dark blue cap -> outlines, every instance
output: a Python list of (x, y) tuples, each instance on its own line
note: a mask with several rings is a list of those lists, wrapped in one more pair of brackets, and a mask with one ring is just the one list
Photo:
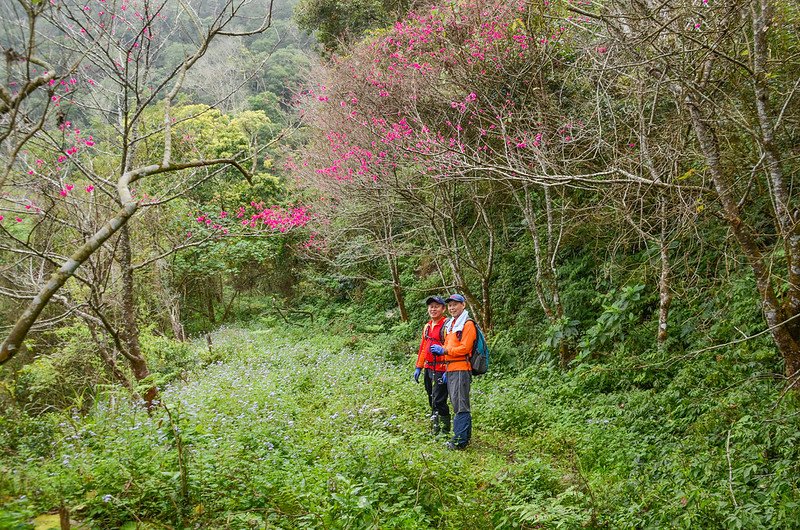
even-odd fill
[(445, 304), (451, 301), (456, 301), (461, 303), (465, 303), (466, 302), (464, 297), (460, 294), (452, 294), (445, 300)]
[(446, 304), (443, 298), (439, 296), (429, 296), (426, 300), (426, 305), (430, 305), (431, 303), (435, 303), (440, 304), (444, 306)]

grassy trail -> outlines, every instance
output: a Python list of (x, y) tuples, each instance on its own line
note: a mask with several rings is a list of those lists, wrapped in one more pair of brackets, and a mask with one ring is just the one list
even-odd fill
[[(227, 328), (214, 334), (212, 351), (198, 344), (182, 372), (172, 372), (171, 382), (163, 386), (159, 408), (151, 415), (116, 391), (104, 392), (87, 415), (49, 415), (50, 431), (35, 431), (17, 441), (12, 458), (4, 464), (0, 493), (6, 501), (0, 527), (12, 529), (10, 513), (41, 513), (65, 503), (75, 516), (98, 528), (375, 528), (727, 528), (734, 515), (749, 528), (798, 527), (790, 508), (796, 505), (798, 472), (792, 444), (773, 449), (770, 462), (764, 462), (764, 436), (747, 429), (756, 420), (741, 411), (765, 406), (758, 390), (718, 392), (715, 400), (706, 399), (712, 386), (720, 385), (694, 365), (676, 373), (663, 388), (639, 388), (621, 381), (597, 366), (565, 373), (538, 366), (507, 375), (497, 369), (473, 382), (473, 444), (464, 452), (450, 452), (427, 432), (427, 403), (422, 386), (411, 381), (412, 361), (404, 353), (389, 352), (380, 337), (369, 340), (296, 330)], [(786, 425), (767, 434), (772, 444), (781, 436), (790, 441), (799, 432)]]

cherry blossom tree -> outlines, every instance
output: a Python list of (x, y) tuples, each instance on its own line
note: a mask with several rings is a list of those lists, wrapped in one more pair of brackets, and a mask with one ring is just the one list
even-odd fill
[[(494, 252), (511, 211), (521, 218), (532, 239), (536, 266), (530, 283), (550, 325), (559, 326), (567, 319), (559, 269), (559, 251), (583, 218), (601, 219), (605, 210), (611, 212), (617, 231), (608, 233), (609, 245), (622, 238), (638, 238), (654, 250), (660, 267), (654, 279), (659, 292), (657, 342), (661, 348), (667, 343), (670, 311), (675, 293), (673, 262), (674, 249), (703, 212), (706, 186), (684, 130), (692, 124), (682, 104), (674, 100), (667, 83), (652, 83), (652, 72), (619, 67), (617, 37), (603, 32), (600, 17), (572, 2), (518, 3), (465, 3), (438, 5), (414, 12), (383, 33), (348, 48), (346, 56), (334, 56), (305, 98), (306, 119), (326, 138), (300, 168), (308, 180), (327, 178), (352, 191), (371, 181), (390, 188), (413, 226), (422, 227), (424, 245), (417, 252), (434, 252), (448, 269), (441, 283), (464, 291), (480, 319), (491, 324), (490, 289)], [(568, 364), (574, 355), (565, 344), (560, 353), (562, 364)]]
[[(0, 363), (18, 353), (23, 340), (49, 302), (71, 278), (79, 279), (79, 267), (99, 256), (110, 242), (122, 271), (121, 296), (129, 308), (133, 297), (133, 260), (127, 223), (143, 210), (167, 203), (223, 173), (228, 166), (249, 179), (252, 172), (245, 167), (255, 154), (248, 149), (213, 152), (190, 136), (179, 136), (182, 122), (209, 112), (208, 108), (178, 116), (174, 107), (186, 77), (213, 42), (263, 32), (271, 22), (271, 5), (244, 1), (230, 1), (211, 6), (183, 2), (122, 0), (97, 2), (21, 2), (3, 8), (4, 48), (9, 50), (0, 110), (4, 164), (0, 228), (8, 238), (7, 248), (42, 264), (33, 280), (38, 286), (0, 348)], [(149, 374), (139, 347), (135, 314), (126, 313), (121, 334), (133, 374), (139, 381)], [(174, 66), (164, 61), (166, 42), (180, 42), (184, 57)], [(42, 228), (63, 226), (58, 239), (42, 237)]]
[(485, 325), (492, 325), (489, 288), (502, 217), (497, 200), (503, 196), (522, 211), (535, 244), (537, 272), (532, 281), (545, 314), (555, 323), (563, 314), (556, 267), (567, 189), (581, 188), (590, 190), (651, 180), (631, 174), (613, 157), (600, 158), (617, 147), (602, 134), (593, 102), (569, 96), (588, 87), (571, 58), (581, 41), (567, 10), (546, 3), (542, 5), (459, 2), (412, 13), (386, 33), (356, 45), (342, 58), (334, 57), (329, 67), (330, 75), (306, 96), (309, 121), (330, 138), (327, 163), (316, 160), (310, 169), (343, 183), (366, 178), (393, 186), (397, 172), (407, 175), (397, 187), (398, 196), (405, 198), (408, 211), (425, 211), (418, 221), (431, 227), (431, 246), (449, 266), (455, 289), (463, 290)]

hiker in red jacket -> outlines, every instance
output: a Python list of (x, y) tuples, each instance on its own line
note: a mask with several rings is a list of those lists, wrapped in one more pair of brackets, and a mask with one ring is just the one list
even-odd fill
[(431, 296), (426, 301), (428, 313), (431, 319), (424, 327), (421, 342), (419, 347), (413, 379), (418, 383), (420, 374), (424, 369), (424, 383), (431, 411), (431, 417), (432, 433), (435, 435), (439, 433), (449, 434), (451, 422), (450, 412), (447, 403), (448, 391), (443, 379), (446, 368), (445, 362), (431, 353), (431, 346), (443, 344), (443, 328), (446, 320), (444, 316), (445, 304), (444, 300), (438, 296)]

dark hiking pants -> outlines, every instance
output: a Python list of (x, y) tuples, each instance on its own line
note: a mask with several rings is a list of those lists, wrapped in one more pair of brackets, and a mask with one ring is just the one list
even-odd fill
[(442, 376), (444, 372), (437, 372), (427, 367), (424, 371), (425, 376), (424, 381), (427, 394), (432, 413), (441, 418), (450, 418), (450, 411), (447, 403), (448, 393), (446, 384), (442, 382)]

